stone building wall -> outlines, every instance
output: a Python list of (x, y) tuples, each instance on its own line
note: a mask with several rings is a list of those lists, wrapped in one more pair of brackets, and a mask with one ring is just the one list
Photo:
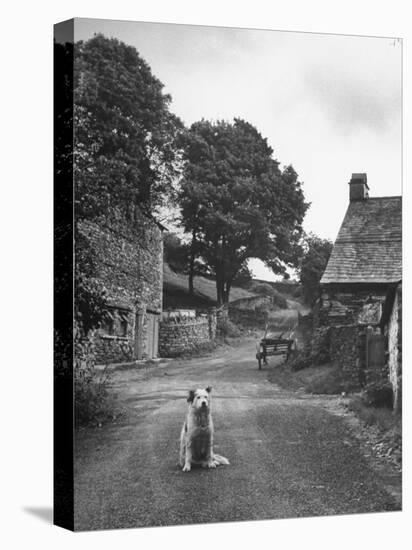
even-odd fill
[(191, 316), (165, 316), (160, 323), (159, 340), (159, 355), (162, 357), (175, 357), (188, 352), (196, 350), (200, 346), (207, 344), (214, 341), (216, 336), (216, 311), (212, 310), (209, 312), (200, 314), (195, 317)]
[[(370, 380), (371, 376), (367, 371), (366, 344), (366, 334), (368, 326), (373, 330), (378, 330), (387, 291), (386, 285), (345, 285), (324, 285), (319, 303), (316, 309), (315, 317), (317, 326), (322, 327), (330, 327), (329, 336), (330, 356), (332, 361), (340, 365), (344, 379), (348, 385), (348, 389), (359, 389)], [(377, 375), (374, 371), (373, 376)]]
[(331, 361), (339, 366), (348, 391), (358, 390), (364, 385), (366, 378), (366, 327), (358, 325), (337, 325), (330, 328), (329, 337), (329, 349)]
[(378, 325), (380, 319), (383, 303), (385, 302), (387, 290), (386, 285), (371, 287), (372, 286), (361, 287), (354, 285), (338, 285), (323, 285), (321, 297), (318, 312), (318, 321), (320, 325), (332, 326), (337, 325), (368, 324)]
[(96, 278), (100, 280), (106, 288), (109, 308), (101, 328), (96, 331), (95, 338), (96, 359), (99, 363), (128, 361), (136, 358), (135, 341), (137, 336), (136, 323), (136, 313), (142, 314), (140, 331), (142, 358), (147, 357), (146, 350), (148, 319), (150, 313), (160, 315), (162, 308), (162, 282), (163, 244), (162, 233), (158, 226), (136, 208), (133, 213), (126, 216), (114, 211), (110, 216), (96, 220), (83, 220), (78, 222), (77, 229), (81, 236), (86, 239), (90, 246), (96, 271)]

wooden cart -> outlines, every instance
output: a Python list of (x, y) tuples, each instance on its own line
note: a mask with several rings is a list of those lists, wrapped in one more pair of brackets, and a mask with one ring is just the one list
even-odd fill
[(280, 337), (276, 338), (269, 338), (263, 337), (257, 346), (257, 350), (256, 357), (258, 361), (258, 365), (259, 371), (262, 367), (262, 362), (267, 365), (267, 357), (271, 356), (280, 355), (285, 355), (287, 362), (291, 353), (294, 342), (294, 339), (288, 339)]

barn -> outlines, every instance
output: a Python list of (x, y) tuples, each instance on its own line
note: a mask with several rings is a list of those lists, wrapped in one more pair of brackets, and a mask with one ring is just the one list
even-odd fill
[(329, 342), (331, 358), (339, 364), (350, 386), (355, 389), (377, 381), (389, 380), (393, 389), (394, 405), (399, 411), (401, 400), (402, 292), (401, 288), (402, 274), (402, 200), (401, 196), (370, 197), (366, 173), (354, 173), (349, 183), (349, 204), (324, 273), (321, 279), (321, 296), (318, 306), (317, 317), (318, 327), (329, 327)]

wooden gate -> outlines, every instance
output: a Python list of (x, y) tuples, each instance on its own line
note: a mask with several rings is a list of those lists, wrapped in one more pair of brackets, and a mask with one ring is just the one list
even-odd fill
[(157, 314), (147, 312), (147, 321), (146, 344), (146, 354), (149, 359), (157, 358), (158, 354), (158, 346), (159, 324), (159, 315)]

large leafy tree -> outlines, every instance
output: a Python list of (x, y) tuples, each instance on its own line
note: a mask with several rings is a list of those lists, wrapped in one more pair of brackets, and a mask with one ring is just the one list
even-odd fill
[(334, 244), (329, 240), (321, 238), (312, 233), (305, 236), (302, 243), (303, 253), (300, 263), (299, 270), (300, 280), (302, 284), (305, 301), (312, 306), (320, 296), (320, 281), (329, 259)]
[(149, 66), (134, 48), (114, 39), (109, 39), (99, 34), (86, 42), (80, 41), (75, 44), (74, 75), (74, 114), (75, 120), (74, 155), (77, 215), (82, 216), (97, 216), (114, 207), (126, 210), (136, 204), (151, 215), (173, 194), (173, 184), (179, 168), (179, 151), (176, 146), (176, 138), (182, 126), (178, 118), (169, 111), (171, 97), (163, 92), (163, 84), (153, 75)]
[[(150, 216), (155, 217), (158, 210), (173, 197), (175, 180), (179, 173), (181, 161), (176, 141), (183, 124), (169, 111), (171, 97), (163, 92), (163, 84), (153, 75), (149, 66), (134, 48), (114, 39), (109, 39), (100, 34), (85, 42), (77, 42), (74, 47), (74, 164), (75, 200), (76, 220), (106, 216), (115, 210), (120, 212), (132, 222), (135, 217), (136, 207)], [(76, 263), (76, 318), (85, 332), (98, 326), (105, 307), (105, 290), (96, 278), (92, 247), (76, 226), (75, 253)]]
[(293, 168), (289, 166), (281, 170), (277, 161), (272, 158), (273, 151), (255, 127), (241, 119), (234, 119), (233, 123), (219, 121), (214, 123), (203, 120), (192, 125), (183, 138), (185, 167), (180, 196), (180, 202), (184, 227), (191, 235), (191, 261), (200, 256), (216, 279), (218, 305), (228, 303), (232, 283), (251, 257), (260, 258), (277, 273), (283, 273), (287, 266), (297, 266), (299, 243), (302, 231), (301, 224), (308, 205), (305, 201), (301, 185)]

